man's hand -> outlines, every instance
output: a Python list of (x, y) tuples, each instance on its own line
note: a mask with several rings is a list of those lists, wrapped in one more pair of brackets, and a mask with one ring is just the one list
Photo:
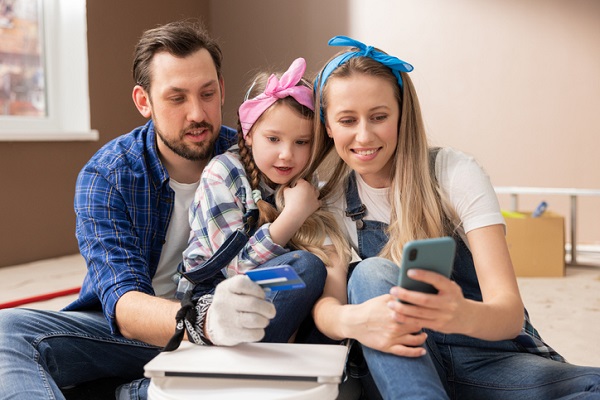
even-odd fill
[(214, 345), (231, 346), (246, 342), (257, 342), (264, 337), (266, 327), (275, 315), (275, 306), (266, 300), (263, 289), (244, 275), (237, 275), (224, 281), (217, 285), (212, 304), (207, 312), (206, 331), (209, 339)]

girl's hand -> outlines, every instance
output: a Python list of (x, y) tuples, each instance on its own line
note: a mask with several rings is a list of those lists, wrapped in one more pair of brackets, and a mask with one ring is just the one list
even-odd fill
[[(407, 273), (412, 279), (431, 284), (440, 292), (436, 294), (427, 294), (415, 291), (411, 291), (396, 286), (391, 289), (390, 293), (394, 300), (389, 302), (388, 306), (393, 312), (394, 320), (403, 324), (410, 324), (422, 328), (427, 328), (444, 333), (457, 333), (464, 329), (464, 323), (466, 316), (467, 301), (462, 294), (462, 289), (453, 281), (437, 273), (424, 270), (413, 269)], [(401, 300), (412, 304), (403, 304), (395, 299)]]
[(411, 323), (401, 324), (396, 321), (394, 313), (390, 312), (386, 304), (395, 300), (391, 295), (381, 295), (365, 302), (352, 309), (352, 319), (355, 323), (348, 329), (353, 333), (349, 337), (356, 339), (364, 345), (380, 351), (394, 354), (399, 356), (412, 357), (417, 357), (427, 354), (423, 346), (427, 337), (426, 333), (420, 331), (420, 327)]
[(319, 192), (315, 187), (305, 180), (300, 179), (294, 187), (283, 188), (284, 208), (280, 214), (270, 226), (269, 231), (273, 242), (285, 247), (290, 240), (310, 215), (320, 208)]
[(317, 188), (304, 179), (299, 179), (293, 187), (285, 188), (283, 192), (285, 206), (284, 209), (289, 209), (294, 210), (294, 215), (303, 221), (320, 208), (321, 204), (319, 197), (319, 192)]

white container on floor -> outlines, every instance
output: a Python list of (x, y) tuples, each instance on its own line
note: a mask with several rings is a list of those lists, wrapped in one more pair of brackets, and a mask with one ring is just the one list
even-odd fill
[(148, 390), (148, 399), (153, 400), (186, 400), (190, 399), (217, 400), (235, 399), (254, 400), (302, 400), (306, 399), (335, 400), (338, 394), (338, 384), (296, 381), (260, 380), (244, 379), (210, 378), (166, 377), (153, 377)]

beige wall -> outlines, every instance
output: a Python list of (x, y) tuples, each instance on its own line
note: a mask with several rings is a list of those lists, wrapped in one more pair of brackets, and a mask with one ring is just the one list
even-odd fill
[[(242, 96), (240, 85), (248, 75), (246, 70), (268, 64), (284, 66), (297, 56), (307, 57), (310, 72), (316, 72), (321, 63), (338, 50), (325, 44), (333, 35), (347, 35), (379, 47), (412, 63), (416, 68), (411, 74), (419, 94), (430, 138), (435, 144), (455, 147), (475, 156), (489, 173), (495, 186), (571, 187), (600, 189), (600, 165), (597, 154), (600, 142), (600, 3), (596, 0), (399, 0), (297, 1), (265, 0), (258, 1), (212, 0), (211, 19), (214, 23), (213, 32), (221, 37), (226, 57), (228, 95), (226, 119), (231, 125), (235, 115), (234, 105)], [(600, 197), (583, 197), (579, 199), (578, 243), (600, 244)], [(569, 212), (568, 198), (561, 196), (528, 196), (520, 196), (521, 209), (531, 209), (545, 198), (552, 210), (566, 216)], [(501, 206), (510, 208), (509, 196), (500, 194)]]
[[(594, 0), (300, 0), (179, 0), (171, 2), (88, 0), (88, 26), (91, 117), (92, 127), (100, 132), (99, 142), (0, 143), (0, 267), (77, 252), (72, 205), (76, 175), (83, 165), (102, 144), (144, 122), (131, 103), (130, 53), (142, 30), (181, 17), (199, 17), (205, 20), (224, 48), (226, 91), (225, 121), (232, 126), (245, 83), (260, 66), (286, 67), (294, 57), (303, 56), (308, 60), (308, 74), (313, 74), (337, 49), (327, 47), (327, 39), (338, 34), (348, 35), (377, 46), (416, 65), (411, 74), (419, 94), (432, 142), (452, 146), (475, 155), (491, 176), (494, 185), (600, 188), (598, 153), (600, 128), (600, 1)], [(600, 244), (600, 198), (580, 198), (579, 243)], [(568, 200), (557, 196), (547, 198), (552, 210), (568, 215)], [(526, 195), (521, 202), (524, 208), (531, 208), (542, 198)], [(508, 208), (508, 197), (501, 196), (502, 204)]]
[[(395, 1), (376, 0), (368, 2), (350, 1), (352, 33), (401, 56), (415, 65), (415, 71), (411, 74), (417, 87), (430, 135), (434, 142), (459, 148), (476, 156), (486, 169), (496, 186), (524, 186), (589, 188), (600, 189), (600, 162), (597, 154), (600, 138), (600, 2), (593, 0), (504, 0), (500, 1), (454, 0)], [(600, 197), (583, 197), (579, 199), (578, 242), (600, 244)], [(551, 209), (568, 216), (568, 199), (563, 196), (530, 196), (522, 196), (521, 207), (531, 210), (540, 200), (547, 199)], [(374, 29), (376, 20), (378, 26), (394, 26), (393, 35)], [(500, 196), (502, 205), (507, 208), (511, 205), (508, 196)]]
[(226, 102), (224, 112), (224, 122), (234, 128), (237, 122), (236, 111), (254, 74), (266, 68), (285, 70), (296, 57), (304, 57), (307, 62), (306, 76), (313, 78), (321, 65), (333, 54), (324, 44), (331, 37), (339, 33), (349, 31), (349, 9), (347, 0), (305, 0), (301, 1), (287, 0), (263, 0), (255, 1), (233, 0), (211, 0), (211, 11), (212, 32), (222, 45), (224, 56), (224, 74), (226, 82)]

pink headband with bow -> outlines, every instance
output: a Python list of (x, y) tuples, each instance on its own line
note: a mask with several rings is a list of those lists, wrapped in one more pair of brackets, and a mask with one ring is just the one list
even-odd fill
[(239, 117), (244, 139), (253, 125), (264, 112), (279, 99), (291, 96), (299, 103), (309, 108), (314, 111), (313, 91), (304, 85), (296, 86), (301, 80), (306, 69), (306, 61), (302, 58), (297, 58), (290, 66), (288, 70), (278, 79), (274, 74), (269, 77), (264, 93), (263, 93), (252, 99), (246, 100), (239, 108)]

